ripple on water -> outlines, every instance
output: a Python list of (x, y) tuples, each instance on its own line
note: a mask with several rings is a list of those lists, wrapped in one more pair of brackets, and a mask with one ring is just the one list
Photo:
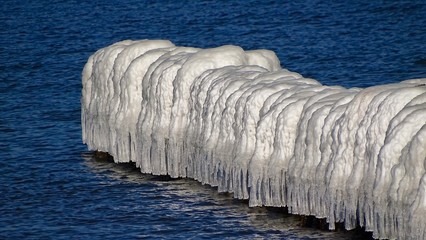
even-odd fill
[(80, 116), (81, 72), (88, 57), (98, 49), (124, 39), (169, 39), (177, 45), (207, 48), (228, 44), (241, 46), (245, 49), (270, 49), (276, 52), (283, 66), (329, 85), (343, 85), (347, 87), (361, 87), (394, 82), (410, 78), (425, 77), (425, 18), (426, 4), (422, 1), (397, 1), (379, 2), (362, 0), (350, 3), (328, 3), (316, 1), (297, 2), (221, 1), (90, 1), (78, 2), (71, 0), (50, 2), (48, 7), (44, 1), (28, 1), (24, 3), (13, 0), (2, 1), (0, 15), (0, 145), (0, 239), (79, 239), (167, 238), (258, 238), (319, 239), (348, 239), (357, 235), (350, 232), (329, 232), (299, 227), (300, 218), (258, 208), (250, 209), (246, 203), (232, 199), (230, 195), (217, 193), (214, 189), (189, 180), (161, 181), (157, 178), (141, 174), (131, 166), (96, 160), (89, 154), (79, 155), (87, 149), (81, 142)]

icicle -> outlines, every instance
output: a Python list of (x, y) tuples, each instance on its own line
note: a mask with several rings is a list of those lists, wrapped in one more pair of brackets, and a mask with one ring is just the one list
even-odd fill
[(117, 162), (134, 161), (142, 172), (175, 177), (189, 177), (218, 188), (219, 192), (232, 192), (236, 198), (249, 199), (249, 206), (288, 206), (290, 212), (326, 218), (332, 230), (337, 222), (344, 222), (347, 229), (355, 228), (359, 224), (378, 238), (426, 239), (426, 83), (426, 79), (412, 79), (398, 83), (361, 89), (322, 85), (318, 82), (282, 68), (277, 57), (272, 51), (260, 50), (245, 51), (236, 45), (207, 49), (174, 46), (170, 41), (159, 40), (121, 41), (99, 50), (90, 57), (82, 72), (83, 86), (81, 104), (82, 137), (89, 149), (109, 152)]

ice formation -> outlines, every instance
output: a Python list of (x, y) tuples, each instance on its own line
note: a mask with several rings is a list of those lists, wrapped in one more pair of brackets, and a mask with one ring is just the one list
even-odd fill
[(288, 206), (289, 212), (326, 218), (333, 230), (335, 222), (343, 222), (348, 230), (360, 225), (373, 232), (375, 238), (426, 239), (426, 79), (417, 79), (362, 89), (322, 85), (318, 82), (282, 68), (275, 54), (267, 50), (246, 51), (236, 46), (225, 46), (209, 49), (178, 47), (169, 41), (161, 40), (128, 41), (120, 42), (99, 50), (89, 58), (83, 70), (82, 111), (82, 126), (83, 140), (90, 149), (108, 152), (118, 162), (135, 162), (142, 172), (179, 177), (189, 177), (218, 188), (222, 192), (232, 192), (236, 198), (249, 199), (250, 206)]

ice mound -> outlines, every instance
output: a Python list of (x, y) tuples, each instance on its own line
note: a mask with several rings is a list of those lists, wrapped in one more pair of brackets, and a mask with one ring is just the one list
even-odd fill
[(359, 225), (374, 233), (374, 238), (426, 239), (426, 79), (409, 80), (399, 83), (371, 87), (364, 89), (322, 85), (318, 82), (282, 68), (276, 54), (267, 50), (246, 51), (236, 46), (225, 46), (209, 49), (178, 47), (169, 41), (159, 40), (137, 41), (123, 41), (99, 50), (89, 58), (82, 75), (82, 126), (83, 140), (91, 150), (107, 151), (118, 162), (135, 162), (142, 172), (175, 177), (189, 177), (218, 188), (222, 192), (232, 192), (236, 198), (249, 199), (250, 206), (289, 206), (289, 212), (326, 218), (333, 230), (335, 222), (343, 222), (348, 230)]

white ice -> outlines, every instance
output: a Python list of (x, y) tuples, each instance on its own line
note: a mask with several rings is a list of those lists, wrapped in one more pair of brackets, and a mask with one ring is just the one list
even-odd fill
[(289, 212), (326, 218), (332, 230), (336, 222), (343, 222), (348, 230), (360, 225), (373, 232), (375, 238), (426, 239), (426, 79), (417, 79), (362, 89), (322, 85), (318, 82), (282, 68), (276, 54), (267, 50), (246, 51), (236, 46), (225, 46), (209, 49), (178, 47), (169, 41), (159, 40), (128, 41), (120, 42), (99, 50), (90, 57), (83, 70), (82, 111), (82, 124), (83, 140), (90, 149), (108, 152), (118, 162), (135, 162), (142, 172), (175, 177), (189, 177), (218, 188), (222, 192), (232, 192), (236, 198), (249, 199), (250, 206), (288, 206)]

